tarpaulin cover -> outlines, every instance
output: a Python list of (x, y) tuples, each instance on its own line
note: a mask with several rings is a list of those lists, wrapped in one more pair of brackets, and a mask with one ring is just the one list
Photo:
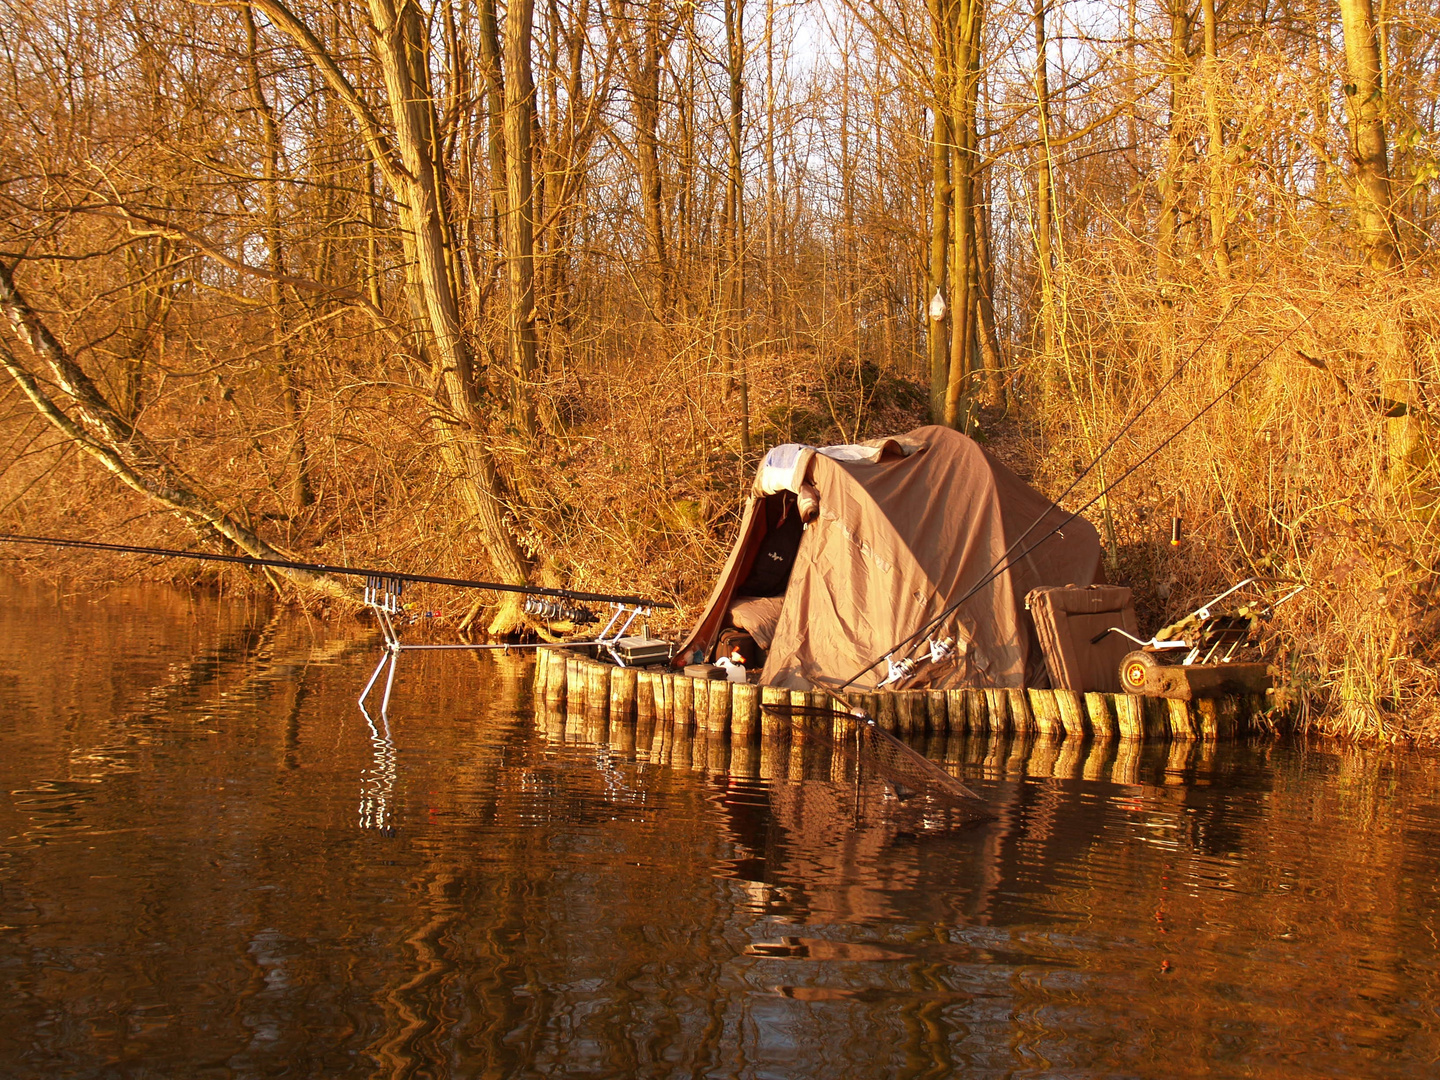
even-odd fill
[[(1005, 563), (1014, 561), (968, 599), (942, 629), (958, 639), (956, 662), (922, 668), (913, 686), (953, 687), (966, 686), (1012, 687), (1045, 684), (1045, 666), (1023, 598), (1040, 585), (1093, 584), (1099, 571), (1100, 543), (1094, 527), (1078, 517), (1041, 542), (1067, 516), (972, 440), (946, 427), (924, 427), (900, 437), (865, 444), (880, 452), (863, 455), (804, 454), (804, 471), (792, 470), (787, 482), (792, 492), (808, 481), (820, 494), (820, 517), (804, 529), (761, 682), (800, 689), (843, 682), (874, 662), (853, 685), (871, 689), (885, 676), (884, 654)], [(791, 496), (765, 493), (757, 478), (757, 490), (744, 515), (739, 538), (705, 609), (676, 658), (681, 663), (714, 644), (736, 592), (751, 570), (777, 501)], [(780, 469), (766, 474), (769, 488)]]

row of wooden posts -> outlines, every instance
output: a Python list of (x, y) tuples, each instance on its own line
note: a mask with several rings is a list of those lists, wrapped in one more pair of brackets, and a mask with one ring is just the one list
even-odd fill
[[(852, 704), (865, 710), (884, 729), (903, 737), (969, 733), (1032, 733), (1053, 739), (1192, 740), (1214, 741), (1243, 735), (1265, 702), (1251, 695), (1184, 701), (1114, 694), (1028, 689), (953, 689), (873, 692), (848, 695)], [(559, 649), (541, 649), (538, 656), (535, 679), (535, 700), (554, 710), (606, 712), (611, 721), (651, 720), (744, 742), (787, 734), (792, 726), (789, 717), (761, 708), (768, 703), (834, 707), (828, 694), (692, 677), (679, 673), (619, 667)]]
[[(653, 717), (639, 717), (632, 723), (592, 710), (573, 712), (540, 700), (535, 717), (549, 740), (605, 747), (623, 761), (635, 761), (640, 757), (662, 767), (768, 781), (854, 779), (855, 759), (843, 743), (831, 739), (829, 743), (795, 735), (809, 731), (798, 725), (789, 736), (744, 740), (656, 722)], [(928, 759), (981, 779), (999, 781), (1021, 778), (1084, 779), (1130, 785), (1179, 785), (1208, 768), (1223, 744), (1204, 740), (1050, 739), (1033, 732), (939, 733), (910, 741)]]

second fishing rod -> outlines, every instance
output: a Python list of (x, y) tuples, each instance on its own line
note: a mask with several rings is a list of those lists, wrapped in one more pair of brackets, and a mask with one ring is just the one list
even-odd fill
[[(1068, 514), (1036, 540), (1017, 552), (1020, 545), (1051, 515), (1048, 511), (1036, 519), (977, 582), (918, 629), (872, 660), (838, 687), (835, 693), (842, 693), (883, 662), (931, 635), (982, 589), (1033, 552), (1113, 491), (1233, 392), (1303, 328), (1311, 325), (1315, 312), (1306, 314), (1279, 339), (1178, 428), (1129, 467), (1077, 510)], [(1127, 430), (1152, 406), (1164, 389), (1173, 383), (1176, 372), (1171, 375), (1136, 415), (1127, 422), (1122, 431)], [(1087, 474), (1118, 441), (1118, 436), (1108, 443), (1085, 470)], [(1198, 353), (1199, 347), (1186, 358), (1186, 364)], [(1213, 326), (1204, 341), (1210, 340), (1216, 330)], [(1065, 490), (1067, 494), (1075, 488), (1073, 484)]]

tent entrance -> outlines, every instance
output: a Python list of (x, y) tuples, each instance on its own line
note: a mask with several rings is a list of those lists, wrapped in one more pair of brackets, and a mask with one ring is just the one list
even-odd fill
[(761, 650), (769, 648), (794, 566), (803, 530), (795, 493), (783, 491), (774, 494), (754, 496), (749, 500), (742, 519), (740, 535), (715, 586), (703, 616), (677, 654), (679, 663), (713, 661), (716, 646), (724, 630), (734, 627), (749, 633)]
[(794, 493), (787, 491), (762, 497), (757, 517), (763, 512), (764, 527), (750, 546), (748, 562), (738, 579), (726, 608), (726, 617), (721, 623), (721, 629), (728, 625), (749, 633), (761, 650), (768, 650), (772, 642), (804, 530)]

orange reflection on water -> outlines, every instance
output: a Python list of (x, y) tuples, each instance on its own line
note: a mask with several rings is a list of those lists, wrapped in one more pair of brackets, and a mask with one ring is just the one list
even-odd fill
[(365, 629), (156, 590), (132, 590), (88, 601), (14, 588), (0, 608), (8, 652), (0, 662), (0, 956), (0, 1076), (140, 1075), (507, 1076), (1041, 1075), (1434, 1076), (1437, 1054), (1440, 773), (1432, 757), (1268, 744), (1149, 746), (951, 739), (922, 746), (992, 801), (998, 820), (961, 829), (810, 742), (735, 744), (685, 731), (532, 711), (527, 658), (431, 654), (402, 666), (389, 719), (365, 718), (353, 702), (376, 657)]

